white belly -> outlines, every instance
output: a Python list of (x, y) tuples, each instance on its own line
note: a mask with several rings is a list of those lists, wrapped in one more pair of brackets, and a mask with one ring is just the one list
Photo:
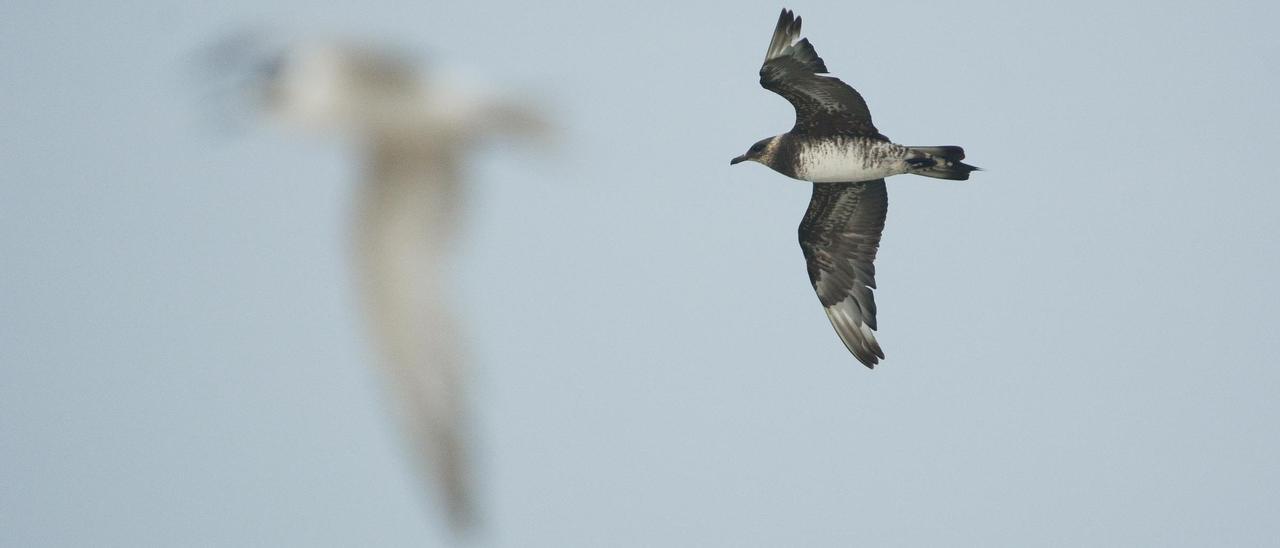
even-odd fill
[(862, 139), (843, 139), (804, 147), (799, 151), (796, 164), (796, 178), (816, 183), (833, 182), (858, 182), (878, 179), (907, 172), (908, 167), (905, 161), (907, 148), (887, 142)]

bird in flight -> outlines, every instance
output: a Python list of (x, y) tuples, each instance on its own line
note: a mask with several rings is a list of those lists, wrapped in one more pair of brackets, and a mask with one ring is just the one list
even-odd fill
[(814, 183), (811, 202), (799, 227), (799, 242), (806, 260), (809, 278), (837, 334), (851, 353), (870, 369), (885, 356), (875, 337), (876, 321), (874, 262), (887, 212), (886, 176), (913, 174), (942, 179), (967, 180), (976, 167), (963, 163), (964, 150), (957, 146), (906, 146), (895, 144), (876, 129), (862, 95), (832, 75), (807, 39), (800, 39), (801, 19), (783, 8), (760, 71), (760, 85), (786, 98), (795, 108), (796, 120), (791, 131), (754, 143), (746, 153), (731, 160), (731, 165), (746, 161), (755, 161), (789, 177)]
[(285, 124), (317, 133), (341, 136), (361, 153), (364, 170), (358, 187), (352, 238), (354, 267), (360, 281), (370, 328), (409, 448), (429, 489), (440, 494), (452, 530), (464, 533), (476, 518), (475, 495), (468, 452), (465, 395), (465, 353), (458, 343), (460, 336), (447, 296), (454, 291), (445, 269), (459, 220), (461, 195), (467, 185), (465, 163), (476, 146), (499, 136), (527, 140), (545, 140), (551, 128), (543, 114), (531, 104), (475, 88), (423, 70), (405, 56), (385, 49), (329, 40), (306, 41), (268, 52), (257, 52), (254, 44), (235, 40), (212, 52), (230, 59), (213, 58), (219, 65), (248, 56), (254, 70), (247, 83), (262, 111)]

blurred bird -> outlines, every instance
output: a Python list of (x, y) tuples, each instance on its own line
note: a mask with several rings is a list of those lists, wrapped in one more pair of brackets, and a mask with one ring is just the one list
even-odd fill
[(444, 297), (451, 291), (442, 267), (457, 225), (466, 157), (478, 143), (497, 137), (513, 137), (535, 142), (549, 136), (549, 128), (542, 114), (532, 105), (429, 77), (407, 56), (373, 48), (332, 41), (303, 42), (267, 53), (252, 39), (240, 35), (211, 48), (208, 58), (215, 66), (242, 65), (248, 60), (252, 68), (243, 80), (262, 111), (288, 125), (308, 131), (342, 135), (361, 151), (364, 163), (354, 226), (355, 259), (372, 331), (395, 397), (397, 414), (425, 480), (442, 496), (451, 529), (461, 532), (471, 528), (477, 516), (467, 445), (463, 374), (464, 359), (457, 326)]
[(909, 173), (942, 179), (967, 180), (976, 167), (963, 163), (965, 151), (959, 146), (908, 147), (893, 143), (876, 129), (864, 99), (853, 88), (831, 75), (807, 38), (799, 40), (802, 20), (783, 8), (767, 51), (765, 61), (759, 73), (761, 86), (782, 96), (793, 105), (797, 120), (789, 132), (761, 140), (730, 162), (755, 161), (789, 177), (814, 183), (811, 202), (798, 231), (811, 282), (831, 322), (847, 349), (869, 369), (885, 357), (875, 337), (876, 321), (874, 262), (887, 212), (886, 176)]

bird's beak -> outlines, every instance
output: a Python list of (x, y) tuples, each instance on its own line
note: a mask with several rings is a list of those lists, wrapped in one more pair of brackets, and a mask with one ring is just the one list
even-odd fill
[(747, 159), (746, 155), (742, 155), (732, 159), (729, 164), (732, 165), (748, 160)]

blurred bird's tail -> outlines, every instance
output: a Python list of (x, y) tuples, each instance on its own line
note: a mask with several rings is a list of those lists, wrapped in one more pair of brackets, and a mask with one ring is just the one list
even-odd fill
[(970, 172), (982, 169), (962, 162), (965, 156), (963, 148), (956, 146), (931, 146), (929, 147), (908, 147), (911, 152), (906, 161), (911, 167), (911, 173), (934, 178), (953, 180), (968, 180)]

